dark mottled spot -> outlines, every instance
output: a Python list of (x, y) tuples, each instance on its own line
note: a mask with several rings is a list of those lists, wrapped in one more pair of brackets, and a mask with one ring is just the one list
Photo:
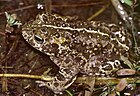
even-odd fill
[(82, 57), (76, 57), (75, 60), (75, 62), (79, 63), (82, 59), (80, 58)]
[(52, 45), (51, 43), (52, 48), (58, 49), (59, 46), (57, 44), (53, 43)]
[(46, 21), (48, 21), (48, 17), (45, 15), (43, 15), (43, 19), (44, 23)]
[(56, 44), (54, 43), (50, 45), (49, 49), (50, 53), (53, 53), (58, 54), (59, 49), (57, 48), (60, 47)]
[(47, 33), (47, 30), (43, 28), (41, 29), (40, 29), (42, 33)]
[(76, 45), (78, 46), (75, 46), (78, 52), (84, 52), (86, 50), (86, 46)]
[(78, 36), (79, 34), (79, 32), (75, 31), (73, 31), (72, 34), (72, 38), (74, 38)]
[(91, 54), (88, 53), (84, 53), (83, 56), (87, 59), (89, 59), (89, 55)]
[(64, 81), (65, 79), (65, 77), (61, 74), (57, 74), (57, 79), (61, 81)]
[(56, 87), (60, 86), (58, 85), (60, 84), (55, 82), (54, 85)]
[(53, 35), (57, 38), (61, 37), (60, 36), (60, 34), (58, 32)]
[(111, 32), (115, 32), (119, 31), (119, 27), (117, 26), (111, 26), (110, 29)]
[(70, 68), (66, 68), (68, 69), (64, 69), (64, 70), (67, 74), (71, 73), (71, 72)]

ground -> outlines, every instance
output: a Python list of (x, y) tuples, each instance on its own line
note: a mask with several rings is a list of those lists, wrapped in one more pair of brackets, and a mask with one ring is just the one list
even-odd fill
[[(46, 12), (46, 8), (47, 4), (42, 1), (44, 0), (1, 0), (0, 3), (0, 74), (19, 74), (38, 75), (42, 75), (48, 68), (52, 69), (49, 75), (53, 75), (58, 72), (58, 67), (50, 60), (48, 56), (36, 50), (27, 43), (23, 38), (21, 34), (21, 30), (22, 26), (19, 27), (15, 26), (9, 26), (6, 21), (7, 20), (4, 12), (8, 12), (8, 14), (16, 14), (17, 18), (16, 19), (22, 22), (23, 26), (26, 22), (28, 22), (35, 19), (37, 14)], [(77, 0), (79, 1), (73, 0), (52, 0), (51, 11), (52, 13), (56, 13), (63, 16), (74, 16), (79, 19), (82, 20), (94, 20), (109, 23), (113, 23), (118, 24), (120, 21), (123, 22), (118, 14), (117, 13), (109, 0)], [(0, 85), (0, 95), (3, 96), (16, 96), (20, 95), (33, 96), (53, 96), (53, 93), (45, 87), (38, 87), (38, 84), (35, 83), (36, 79), (27, 78), (19, 77), (12, 78), (12, 75), (10, 78), (2, 77)], [(73, 96), (84, 96), (84, 90), (88, 89), (88, 85), (80, 83), (75, 83), (68, 89), (69, 90), (64, 92), (63, 96), (67, 96), (71, 94), (73, 94)], [(123, 4), (124, 9), (125, 8), (128, 13), (136, 12), (133, 17), (134, 22), (135, 26), (139, 32), (140, 25), (139, 8), (140, 1), (134, 2), (134, 6), (130, 6), (126, 4)], [(139, 84), (132, 84), (126, 86), (125, 90), (121, 91), (121, 96), (127, 96), (129, 95), (124, 95), (124, 93), (129, 93), (133, 96), (138, 96), (140, 92), (140, 88)], [(98, 95), (103, 93), (102, 90), (103, 89), (93, 92), (92, 96), (98, 96)], [(138, 42), (137, 43), (139, 46), (140, 36), (136, 36)], [(102, 88), (100, 85), (97, 85), (98, 88)], [(121, 24), (125, 26), (127, 26), (123, 23)], [(135, 8), (135, 5), (139, 5), (137, 6)], [(47, 11), (50, 8), (48, 7)], [(81, 74), (78, 75), (81, 76)]]

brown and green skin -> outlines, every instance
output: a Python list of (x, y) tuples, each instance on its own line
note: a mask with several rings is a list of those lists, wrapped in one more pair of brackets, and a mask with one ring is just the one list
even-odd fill
[(54, 77), (55, 79), (54, 80), (49, 82), (45, 82), (45, 85), (49, 88), (55, 93), (59, 93), (63, 91), (69, 87), (75, 80), (78, 73), (81, 72), (84, 74), (95, 76), (109, 76), (114, 74), (110, 73), (117, 68), (121, 68), (120, 57), (122, 55), (126, 57), (130, 56), (128, 55), (129, 47), (131, 46), (131, 42), (130, 38), (124, 30), (123, 27), (119, 27), (114, 24), (108, 24), (92, 21), (85, 21), (71, 20), (71, 18), (67, 17), (63, 17), (55, 15), (48, 16), (47, 14), (42, 14), (37, 16), (36, 20), (30, 23), (25, 24), (22, 29), (22, 34), (25, 40), (32, 46), (38, 50), (50, 56), (50, 58), (59, 68), (59, 73)]

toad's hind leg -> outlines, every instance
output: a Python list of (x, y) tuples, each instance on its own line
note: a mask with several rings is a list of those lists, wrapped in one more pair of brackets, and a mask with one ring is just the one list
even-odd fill
[(113, 73), (111, 72), (115, 72), (117, 69), (121, 68), (121, 64), (118, 58), (114, 56), (114, 59), (108, 58), (106, 57), (108, 56), (104, 56), (101, 55), (97, 56), (93, 56), (88, 60), (88, 64), (87, 62), (83, 67), (83, 72), (82, 73), (89, 75), (96, 76), (94, 75), (99, 76), (110, 76), (111, 75), (112, 77)]

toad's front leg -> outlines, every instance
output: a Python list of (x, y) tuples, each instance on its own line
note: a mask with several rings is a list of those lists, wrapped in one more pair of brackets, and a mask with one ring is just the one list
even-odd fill
[(56, 94), (59, 94), (69, 87), (76, 79), (76, 75), (78, 74), (79, 70), (77, 69), (80, 69), (75, 66), (72, 66), (68, 67), (61, 67), (59, 73), (55, 76), (53, 80), (49, 82), (43, 82), (41, 83), (45, 83), (40, 85), (46, 86), (50, 89)]

